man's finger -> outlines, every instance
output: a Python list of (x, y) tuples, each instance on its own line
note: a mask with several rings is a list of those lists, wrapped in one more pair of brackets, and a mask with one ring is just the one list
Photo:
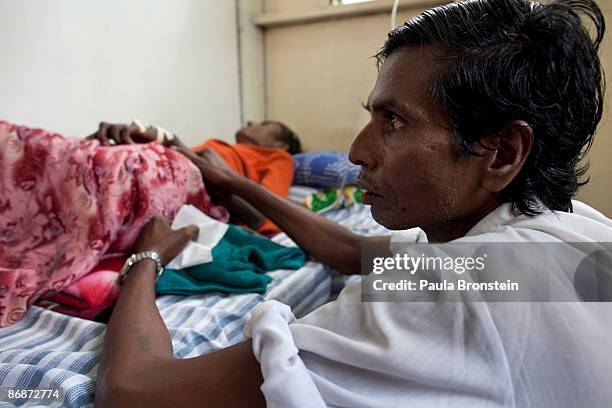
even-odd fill
[(161, 222), (167, 225), (170, 225), (170, 220), (166, 217), (164, 215), (158, 214), (151, 218), (158, 222)]
[(198, 236), (199, 232), (199, 228), (194, 225), (190, 225), (173, 231), (176, 240), (181, 243), (180, 245), (186, 244), (189, 240), (195, 240)]
[(177, 230), (172, 233), (169, 238), (167, 242), (166, 250), (163, 251), (162, 258), (167, 257), (171, 259), (162, 259), (164, 265), (169, 262), (186, 247), (189, 241), (196, 239), (198, 234), (199, 230), (196, 226), (191, 225)]
[(190, 225), (188, 226), (183, 228), (180, 230), (184, 230), (190, 240), (196, 240), (199, 234), (199, 228), (195, 225)]

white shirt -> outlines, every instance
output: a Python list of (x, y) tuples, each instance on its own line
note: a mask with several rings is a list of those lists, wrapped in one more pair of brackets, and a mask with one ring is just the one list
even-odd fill
[[(254, 310), (244, 332), (253, 339), (253, 351), (261, 366), (264, 382), (261, 388), (269, 407), (468, 407), (473, 408), (496, 407), (612, 407), (612, 303), (557, 302), (553, 303), (361, 302), (360, 284), (356, 283), (346, 287), (335, 301), (328, 303), (301, 319), (295, 320), (288, 306), (272, 301), (263, 303)], [(535, 217), (513, 216), (509, 204), (502, 205), (482, 219), (460, 240), (486, 242), (612, 242), (612, 221), (583, 203), (573, 201), (574, 213), (546, 213)], [(423, 241), (425, 237), (421, 230), (393, 232), (392, 241)]]

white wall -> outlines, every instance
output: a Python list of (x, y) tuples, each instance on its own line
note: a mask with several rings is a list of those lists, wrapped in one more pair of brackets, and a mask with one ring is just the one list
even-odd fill
[(159, 124), (177, 133), (189, 144), (195, 144), (208, 137), (216, 137), (231, 140), (240, 123), (240, 95), (238, 77), (236, 2), (227, 0), (0, 0), (0, 119), (35, 127), (42, 127), (72, 136), (84, 136), (94, 131), (101, 120), (123, 122), (136, 118)]

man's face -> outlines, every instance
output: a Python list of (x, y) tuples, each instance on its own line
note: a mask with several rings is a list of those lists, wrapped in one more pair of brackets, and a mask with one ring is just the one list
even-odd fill
[(247, 126), (244, 127), (237, 131), (236, 135), (235, 135), (237, 143), (251, 144), (264, 147), (270, 147), (283, 148), (285, 145), (278, 140), (282, 131), (280, 126), (277, 122), (269, 121), (264, 121), (260, 123), (247, 122)]
[(371, 119), (358, 135), (352, 144), (349, 158), (354, 163), (363, 165), (359, 184), (368, 191), (364, 196), (364, 203), (371, 204), (371, 211), (376, 221), (390, 229), (404, 229), (420, 226), (428, 233), (448, 229), (460, 229), (462, 223), (469, 222), (481, 209), (483, 194), (480, 184), (480, 168), (477, 158), (469, 157), (458, 158), (460, 148), (454, 140), (448, 122), (429, 94), (430, 74), (437, 68), (426, 52), (416, 48), (404, 47), (394, 51), (383, 64), (365, 107), (371, 114)]

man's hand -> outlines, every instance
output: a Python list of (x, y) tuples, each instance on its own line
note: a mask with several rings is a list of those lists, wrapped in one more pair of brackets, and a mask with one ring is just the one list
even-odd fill
[(170, 222), (167, 218), (160, 216), (156, 216), (149, 221), (141, 231), (135, 246), (135, 252), (154, 251), (160, 255), (163, 267), (168, 263), (182, 251), (189, 241), (197, 238), (199, 231), (198, 227), (193, 225), (185, 227), (175, 231), (171, 229)]
[(233, 185), (238, 181), (244, 178), (229, 167), (219, 154), (210, 148), (206, 148), (196, 154), (192, 153), (189, 157), (201, 172), (205, 182), (210, 183), (226, 194), (233, 194)]
[(233, 171), (221, 157), (217, 152), (209, 148), (206, 148), (197, 152), (197, 155), (203, 159), (211, 166), (215, 167), (224, 171)]
[[(118, 144), (150, 143), (157, 140), (157, 128), (150, 126), (148, 127), (140, 126), (135, 123), (129, 125), (125, 124), (113, 124), (105, 122), (100, 122), (98, 131), (85, 138), (87, 140), (91, 140), (95, 139), (99, 140), (101, 144), (106, 146)], [(164, 144), (171, 145), (165, 141)]]

